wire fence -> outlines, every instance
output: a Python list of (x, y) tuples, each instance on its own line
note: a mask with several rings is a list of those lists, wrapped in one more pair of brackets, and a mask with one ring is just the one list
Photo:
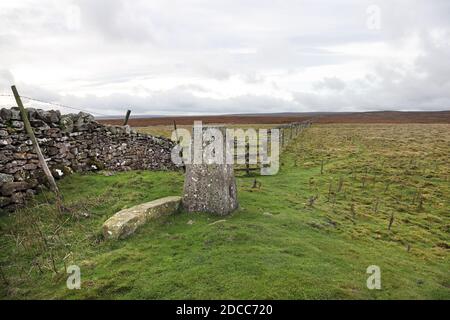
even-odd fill
[[(83, 108), (71, 106), (59, 103), (44, 101), (44, 100), (21, 95), (20, 97), (28, 101), (24, 102), (27, 104), (31, 102), (36, 102), (42, 104), (59, 108), (63, 108), (71, 110), (79, 111), (96, 115), (108, 117), (111, 115), (104, 114), (96, 111), (88, 110), (87, 108)], [(0, 107), (5, 108), (17, 107), (17, 106), (14, 102), (14, 95), (10, 94), (0, 94), (0, 97), (11, 98), (12, 102), (10, 103), (2, 103), (0, 100)]]
[[(268, 130), (268, 136), (271, 136), (273, 129), (279, 130), (279, 141), (280, 153), (284, 151), (285, 147), (289, 145), (303, 130), (311, 125), (311, 120), (307, 120), (302, 122), (294, 122), (280, 125)], [(32, 102), (49, 106), (79, 111), (107, 117), (111, 116), (94, 111), (89, 110), (86, 108), (80, 108), (59, 103), (46, 101), (41, 99), (34, 98), (26, 96), (20, 96), (20, 98), (26, 100), (28, 105), (31, 101)], [(257, 170), (261, 170), (262, 167), (256, 163), (252, 166), (250, 160), (251, 154), (249, 145), (250, 141), (245, 142), (245, 162), (241, 165), (235, 167), (235, 171), (245, 171), (246, 175), (250, 175), (251, 172)], [(8, 98), (12, 99), (11, 103), (2, 103), (1, 99), (0, 100), (0, 108), (5, 107), (7, 108), (16, 107), (14, 95), (10, 94), (4, 94), (0, 93), (0, 98)], [(125, 122), (128, 121), (130, 111), (128, 109)], [(176, 129), (176, 125), (174, 121), (174, 125)]]

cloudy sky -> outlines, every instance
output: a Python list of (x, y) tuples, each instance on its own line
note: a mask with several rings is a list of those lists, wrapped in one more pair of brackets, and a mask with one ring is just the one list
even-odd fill
[[(0, 1), (0, 94), (10, 94), (10, 84), (16, 84), (21, 94), (43, 100), (83, 108), (98, 114), (123, 114), (130, 107), (134, 114), (211, 114), (226, 113), (393, 110), (450, 110), (450, 0), (400, 0), (373, 1), (355, 0), (296, 0), (292, 1), (242, 0), (153, 0), (149, 1), (91, 0)], [(10, 97), (0, 97), (0, 105), (13, 103)]]

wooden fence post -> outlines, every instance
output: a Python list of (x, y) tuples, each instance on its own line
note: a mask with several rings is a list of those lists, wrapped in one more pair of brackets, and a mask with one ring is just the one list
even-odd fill
[(123, 126), (125, 126), (129, 123), (128, 122), (131, 112), (131, 110), (127, 110), (127, 111), (124, 122)]
[(176, 131), (177, 129), (176, 121), (174, 120), (173, 119), (173, 124), (175, 132), (176, 132), (177, 138), (177, 143), (178, 141), (178, 135)]
[(246, 175), (249, 176), (250, 176), (250, 145), (248, 141), (245, 146), (245, 157)]
[(20, 111), (23, 122), (24, 122), (25, 128), (32, 142), (36, 152), (38, 156), (40, 165), (44, 172), (47, 178), (50, 185), (51, 190), (55, 193), (57, 197), (58, 205), (60, 205), (61, 197), (59, 190), (53, 177), (48, 167), (40, 148), (28, 118), (28, 116), (17, 90), (14, 84), (11, 88), (13, 92), (15, 99)]

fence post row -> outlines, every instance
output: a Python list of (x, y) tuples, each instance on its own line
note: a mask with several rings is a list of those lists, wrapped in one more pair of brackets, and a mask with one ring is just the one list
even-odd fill
[[(281, 148), (283, 148), (294, 138), (300, 133), (302, 132), (304, 128), (307, 128), (311, 126), (311, 120), (305, 120), (307, 121), (299, 122), (295, 122), (287, 124), (283, 124), (275, 128), (280, 130), (280, 134), (279, 136)], [(286, 130), (288, 130), (289, 128), (289, 135), (290, 136), (286, 135)]]
[[(310, 127), (311, 123), (310, 119), (302, 122), (295, 122), (287, 124), (280, 125), (274, 128), (279, 130), (279, 142), (282, 149), (291, 142), (292, 139), (298, 136), (298, 134), (302, 132), (304, 128)], [(250, 156), (249, 151), (249, 142), (246, 142), (245, 149), (245, 168), (235, 168), (236, 171), (245, 171), (247, 176), (250, 175), (250, 171), (260, 169), (258, 168), (250, 168), (249, 157)], [(271, 129), (268, 129), (268, 136), (272, 134)], [(289, 128), (289, 136), (285, 133)], [(174, 126), (176, 128), (175, 123)]]

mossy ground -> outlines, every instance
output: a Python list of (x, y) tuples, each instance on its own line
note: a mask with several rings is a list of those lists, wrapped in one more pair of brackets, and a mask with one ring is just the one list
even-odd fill
[[(241, 208), (232, 215), (224, 218), (203, 214), (180, 214), (150, 222), (128, 239), (121, 241), (103, 241), (100, 230), (103, 222), (113, 213), (123, 208), (165, 196), (182, 194), (183, 174), (175, 172), (129, 172), (106, 176), (101, 174), (73, 175), (59, 181), (68, 213), (61, 215), (56, 211), (52, 194), (42, 192), (28, 208), (0, 218), (0, 297), (18, 299), (40, 298), (187, 299), (418, 299), (450, 299), (450, 212), (450, 190), (448, 161), (450, 146), (450, 125), (315, 125), (304, 132), (284, 150), (280, 173), (275, 176), (257, 176), (260, 188), (252, 188), (254, 177), (238, 177), (238, 194)], [(65, 267), (72, 264), (81, 266), (81, 290), (67, 290)], [(378, 265), (381, 269), (382, 290), (369, 290), (366, 286), (368, 265)]]

